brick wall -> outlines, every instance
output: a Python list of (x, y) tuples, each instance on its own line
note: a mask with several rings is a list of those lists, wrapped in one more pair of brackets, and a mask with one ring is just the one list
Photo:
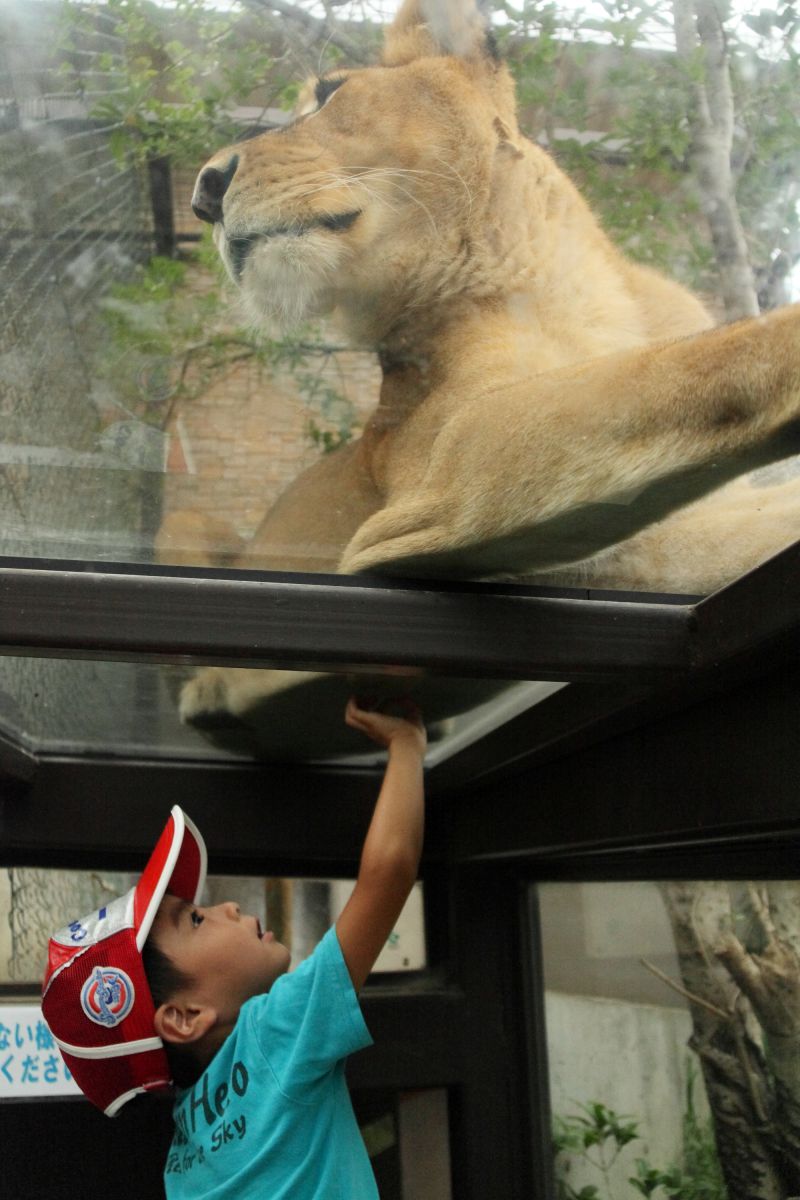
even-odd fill
[[(292, 479), (319, 456), (319, 450), (311, 443), (307, 431), (310, 413), (288, 374), (274, 374), (252, 359), (233, 366), (199, 396), (178, 406), (170, 431), (178, 435), (165, 485), (164, 511), (192, 506), (231, 521), (239, 533), (250, 534), (273, 501)], [(374, 404), (378, 385), (378, 370), (369, 357), (352, 354), (350, 363), (325, 367), (338, 386), (355, 403), (363, 419)]]
[[(309, 434), (309, 420), (326, 429), (326, 419), (308, 405), (289, 369), (272, 369), (250, 356), (214, 374), (205, 387), (190, 367), (186, 377), (187, 389), (174, 405), (168, 429), (171, 438), (163, 498), (164, 515), (185, 509), (228, 522), (240, 536), (249, 537), (285, 486), (320, 456)], [(377, 401), (380, 373), (374, 355), (349, 351), (310, 361), (302, 369), (322, 380), (353, 404), (358, 429)], [(189, 285), (201, 292), (211, 280), (200, 268), (191, 269)]]

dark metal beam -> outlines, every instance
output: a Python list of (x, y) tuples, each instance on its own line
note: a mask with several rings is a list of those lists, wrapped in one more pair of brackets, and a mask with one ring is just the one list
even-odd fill
[(695, 661), (698, 666), (717, 664), (744, 652), (751, 652), (756, 646), (797, 627), (800, 622), (800, 542), (789, 547), (755, 569), (694, 605), (694, 623)]
[(669, 715), (750, 682), (757, 682), (784, 669), (787, 664), (800, 660), (800, 628), (789, 628), (788, 632), (754, 644), (742, 646), (743, 634), (737, 630), (737, 649), (707, 665), (697, 667), (672, 680), (657, 684), (627, 683), (623, 680), (570, 684), (436, 765), (427, 775), (430, 791), (445, 792), (490, 786), (524, 770), (532, 770), (556, 758), (572, 755), (607, 738), (617, 737), (637, 727), (656, 722)]
[(2, 781), (11, 779), (23, 782), (29, 782), (35, 775), (38, 765), (37, 756), (26, 749), (18, 742), (4, 733), (0, 732), (0, 787), (2, 787)]
[[(248, 764), (227, 764), (55, 758), (42, 757), (38, 773), (23, 796), (0, 787), (0, 864), (72, 868), (141, 869), (174, 803), (184, 808), (202, 829), (208, 846), (212, 872), (325, 877), (355, 877), (362, 845), (379, 790), (382, 771)], [(424, 864), (441, 859), (444, 852), (434, 822), (426, 839)]]
[(628, 719), (635, 722), (642, 701), (662, 689), (627, 684), (623, 681), (601, 683), (573, 683), (529, 708), (434, 766), (427, 773), (428, 788), (431, 793), (462, 791), (498, 781), (550, 758), (573, 752), (620, 729)]
[[(511, 860), (531, 865), (593, 853), (616, 854), (617, 861), (658, 848), (754, 842), (764, 838), (796, 840), (800, 835), (796, 785), (800, 774), (800, 684), (792, 667), (764, 679), (750, 679), (733, 689), (689, 706), (660, 718), (542, 766), (450, 798), (441, 836), (456, 861)], [(749, 872), (758, 878), (757, 857)]]
[(181, 804), (203, 830), (209, 849), (211, 869), (217, 872), (250, 871), (267, 874), (353, 875), (377, 793), (378, 779), (369, 772), (342, 772), (223, 764), (44, 758), (26, 796), (8, 798), (0, 791), (0, 863), (76, 868), (141, 869), (173, 803)]
[(350, 1087), (378, 1086), (401, 1089), (454, 1086), (463, 1078), (466, 1049), (462, 1032), (466, 1003), (463, 991), (456, 987), (447, 988), (429, 984), (423, 978), (396, 989), (388, 989), (379, 982), (367, 986), (359, 998), (374, 1044), (366, 1054), (353, 1056), (348, 1063), (347, 1077)]
[(514, 874), (486, 866), (458, 867), (451, 875), (453, 934), (451, 969), (466, 998), (460, 1032), (464, 1056), (462, 1076), (453, 1114), (453, 1191), (460, 1200), (529, 1200), (533, 1197), (549, 1200), (549, 1194), (536, 1186), (551, 1169), (549, 1146), (545, 1163), (532, 1162), (531, 1130), (534, 1117), (530, 1104), (540, 1098), (529, 1085), (530, 1060), (529, 1013), (525, 991), (528, 964), (521, 960), (527, 948), (521, 929), (522, 916), (520, 886)]
[(661, 679), (686, 669), (691, 664), (692, 607), (668, 602), (637, 603), (608, 599), (587, 600), (520, 587), (497, 588), (479, 584), (452, 585), (319, 576), (286, 576), (129, 566), (97, 569), (73, 563), (53, 569), (16, 565), (0, 567), (0, 645), (7, 654), (323, 669), (371, 670), (424, 669), (450, 674), (527, 679), (581, 679), (607, 677)]

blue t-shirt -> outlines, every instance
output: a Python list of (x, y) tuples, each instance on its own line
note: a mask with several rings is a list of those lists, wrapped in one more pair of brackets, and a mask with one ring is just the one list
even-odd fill
[(372, 1043), (334, 930), (330, 929), (312, 955), (292, 973), (279, 977), (268, 994), (251, 998), (242, 1007), (236, 1025), (196, 1084), (180, 1094), (174, 1109), (175, 1131), (164, 1171), (167, 1200), (378, 1200), (377, 1188), (344, 1081), (344, 1057)]

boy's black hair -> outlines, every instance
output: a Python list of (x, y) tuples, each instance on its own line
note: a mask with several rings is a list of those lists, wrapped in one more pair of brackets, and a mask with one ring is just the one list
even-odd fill
[[(155, 1008), (167, 1003), (174, 994), (190, 986), (192, 982), (191, 977), (177, 967), (171, 958), (161, 950), (152, 936), (146, 940), (141, 952), (142, 963)], [(179, 1088), (191, 1087), (202, 1074), (203, 1066), (197, 1059), (190, 1046), (183, 1047), (164, 1041), (164, 1047), (174, 1083)]]

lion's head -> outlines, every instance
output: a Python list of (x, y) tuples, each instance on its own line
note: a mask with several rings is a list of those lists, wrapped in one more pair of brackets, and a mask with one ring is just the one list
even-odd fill
[(218, 151), (200, 172), (192, 202), (197, 216), (214, 224), (214, 237), (229, 273), (241, 290), (251, 317), (289, 324), (338, 309), (357, 336), (374, 341), (399, 323), (410, 307), (418, 311), (462, 292), (491, 295), (494, 264), (507, 257), (508, 222), (492, 217), (498, 170), (510, 169), (520, 157), (512, 82), (472, 1), (408, 0), (387, 34), (381, 64), (369, 68), (339, 69), (306, 85), (294, 120), (286, 127)]

